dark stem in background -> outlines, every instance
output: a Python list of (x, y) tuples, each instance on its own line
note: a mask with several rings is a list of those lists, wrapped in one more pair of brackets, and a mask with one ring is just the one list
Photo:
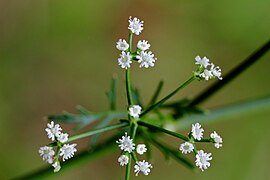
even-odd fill
[(207, 99), (235, 78), (243, 72), (261, 58), (270, 48), (270, 39), (269, 41), (256, 51), (252, 54), (245, 60), (240, 64), (223, 77), (223, 80), (219, 81), (211, 86), (203, 92), (200, 94), (189, 103), (188, 106), (191, 107), (201, 103)]

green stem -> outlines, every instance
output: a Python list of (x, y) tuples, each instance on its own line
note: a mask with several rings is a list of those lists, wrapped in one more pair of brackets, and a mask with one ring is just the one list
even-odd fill
[(129, 106), (133, 105), (132, 92), (131, 84), (130, 79), (130, 69), (129, 67), (126, 71), (126, 88), (127, 96), (128, 104)]
[(76, 140), (91, 136), (97, 134), (108, 131), (119, 128), (121, 128), (129, 126), (129, 124), (127, 123), (122, 123), (124, 122), (113, 125), (102, 128), (89, 131), (79, 134), (69, 137), (68, 141), (66, 142), (68, 143), (73, 141)]
[(131, 165), (131, 155), (129, 154), (128, 153), (129, 161), (127, 165), (126, 170), (125, 180), (129, 180), (130, 179)]
[(170, 135), (181, 139), (187, 141), (189, 140), (189, 138), (181, 134), (173, 132), (174, 131), (170, 131), (160, 127), (150, 124), (147, 123), (142, 121), (138, 121), (138, 125), (140, 125), (156, 131), (159, 131)]
[(195, 77), (193, 76), (184, 83), (178, 87), (168, 95), (162, 99), (158, 102), (152, 105), (141, 114), (140, 117), (142, 117), (148, 113), (149, 112), (157, 108), (161, 105), (167, 100), (174, 95), (180, 90), (185, 87), (189, 84), (194, 80), (195, 80)]

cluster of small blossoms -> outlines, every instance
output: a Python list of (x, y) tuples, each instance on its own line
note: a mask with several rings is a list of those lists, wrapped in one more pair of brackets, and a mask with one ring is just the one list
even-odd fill
[(219, 66), (215, 66), (214, 64), (210, 62), (208, 58), (206, 57), (201, 58), (200, 56), (196, 56), (195, 59), (195, 64), (199, 65), (198, 66), (197, 70), (194, 73), (194, 75), (199, 79), (209, 80), (214, 78), (218, 78), (218, 79), (222, 80), (221, 74), (221, 70)]
[[(59, 124), (54, 124), (53, 120), (52, 122), (47, 124), (47, 128), (44, 130), (47, 132), (48, 138), (52, 140), (54, 142), (46, 146), (40, 147), (39, 152), (40, 155), (43, 159), (54, 167), (54, 172), (58, 172), (61, 168), (59, 159), (61, 155), (63, 161), (64, 161), (71, 158), (77, 150), (76, 148), (75, 148), (77, 144), (65, 144), (68, 140), (68, 134), (62, 132), (62, 129)], [(56, 152), (54, 149), (55, 146)]]
[[(147, 151), (146, 145), (144, 144), (138, 144), (135, 149), (135, 144), (134, 144), (132, 139), (127, 134), (127, 132), (125, 132), (125, 136), (121, 136), (123, 137), (117, 141), (116, 142), (121, 150), (122, 150), (122, 154), (118, 159), (119, 164), (120, 162), (120, 166), (125, 166), (129, 163), (131, 163), (129, 157), (130, 157), (128, 154), (134, 153), (135, 156), (134, 150), (136, 149), (137, 154), (142, 155)], [(144, 160), (142, 161), (138, 161), (134, 159), (136, 162), (134, 169), (135, 175), (138, 176), (139, 172), (141, 172), (145, 175), (147, 175), (150, 173), (152, 166), (150, 163)]]
[[(153, 67), (155, 62), (157, 59), (151, 51), (147, 51), (150, 47), (152, 45), (145, 40), (139, 40), (137, 44), (137, 48), (135, 52), (132, 52), (132, 50), (129, 45), (127, 41), (123, 39), (119, 39), (117, 43), (116, 44), (116, 48), (121, 51), (120, 58), (118, 58), (118, 63), (121, 67), (122, 68), (126, 69), (130, 68), (132, 61), (133, 60), (138, 61), (140, 69), (142, 67), (148, 68), (149, 67)], [(143, 21), (142, 21), (135, 17), (133, 19), (129, 16), (129, 24), (128, 28), (132, 34), (138, 35), (142, 32), (143, 28)]]
[[(195, 123), (197, 124), (192, 124), (192, 128), (190, 133), (189, 134), (189, 141), (181, 144), (179, 148), (179, 149), (183, 154), (187, 154), (193, 152), (196, 154), (196, 158), (195, 162), (197, 167), (198, 167), (203, 171), (209, 167), (210, 167), (210, 162), (208, 161), (212, 160), (211, 153), (207, 153), (202, 150), (197, 150), (195, 146), (194, 142), (198, 142), (202, 140), (204, 130), (199, 123)], [(223, 143), (222, 139), (214, 130), (214, 132), (210, 134), (209, 142), (212, 142), (216, 148), (218, 148), (222, 147), (222, 143)]]

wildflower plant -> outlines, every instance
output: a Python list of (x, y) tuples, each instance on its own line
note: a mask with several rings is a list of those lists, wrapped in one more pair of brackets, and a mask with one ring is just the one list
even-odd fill
[[(203, 150), (205, 143), (212, 144), (214, 148), (220, 149), (223, 144), (223, 139), (215, 130), (210, 135), (206, 134), (201, 124), (197, 122), (191, 123), (190, 132), (186, 134), (182, 134), (175, 129), (170, 131), (167, 125), (190, 113), (204, 113), (201, 109), (195, 105), (198, 102), (193, 102), (183, 99), (174, 103), (168, 103), (168, 100), (185, 87), (195, 81), (208, 81), (213, 79), (222, 80), (222, 75), (220, 67), (215, 65), (206, 57), (195, 56), (194, 63), (196, 68), (185, 82), (177, 87), (167, 95), (159, 100), (157, 100), (163, 85), (163, 81), (159, 84), (150, 102), (147, 106), (143, 104), (136, 89), (132, 86), (131, 79), (131, 68), (137, 65), (141, 68), (155, 67), (157, 59), (153, 53), (149, 50), (151, 46), (147, 40), (139, 40), (135, 48), (132, 47), (133, 35), (137, 36), (141, 34), (144, 28), (144, 22), (137, 18), (130, 17), (128, 21), (128, 26), (129, 34), (127, 40), (123, 38), (119, 39), (116, 43), (116, 47), (120, 52), (118, 63), (119, 67), (122, 68), (125, 74), (125, 84), (127, 103), (124, 111), (120, 111), (116, 106), (116, 101), (117, 79), (113, 78), (111, 89), (107, 94), (110, 104), (110, 110), (106, 112), (93, 113), (80, 106), (78, 108), (80, 114), (76, 114), (66, 113), (58, 115), (52, 115), (48, 117), (49, 121), (45, 130), (51, 143), (41, 147), (38, 151), (43, 160), (50, 164), (53, 168), (54, 173), (60, 171), (62, 162), (63, 164), (71, 158), (76, 158), (77, 148), (77, 144), (71, 142), (84, 138), (92, 136), (89, 146), (93, 151), (88, 152), (94, 154), (96, 149), (104, 149), (112, 147), (117, 147), (117, 152), (118, 156), (114, 163), (125, 169), (125, 179), (129, 180), (132, 173), (136, 176), (140, 174), (147, 176), (154, 170), (155, 165), (152, 159), (152, 148), (155, 147), (161, 151), (167, 157), (172, 157), (187, 167), (192, 169), (197, 168), (203, 171), (207, 169), (211, 166), (212, 154)], [(100, 120), (94, 129), (71, 136), (63, 131), (59, 124), (54, 122), (73, 123), (79, 123), (75, 130), (80, 129), (99, 120)], [(174, 147), (163, 142), (158, 138), (162, 134), (166, 134), (179, 140), (179, 145)], [(119, 130), (102, 144), (98, 142), (100, 134), (117, 129)], [(193, 154), (191, 162), (186, 156), (188, 154)], [(170, 111), (163, 111), (163, 109), (170, 109)], [(113, 123), (116, 119), (119, 123)], [(202, 101), (201, 99), (196, 101)]]

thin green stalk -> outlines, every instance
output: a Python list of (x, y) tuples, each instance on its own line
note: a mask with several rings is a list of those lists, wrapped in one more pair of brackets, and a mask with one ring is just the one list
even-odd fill
[(150, 101), (149, 106), (150, 106), (155, 103), (160, 93), (164, 83), (163, 81), (160, 81), (156, 90)]
[(123, 122), (113, 125), (98, 129), (89, 131), (79, 134), (69, 137), (68, 141), (67, 142), (67, 143), (76, 140), (91, 136), (96, 134), (101, 133), (115, 129), (120, 128), (126, 127), (130, 125), (129, 124), (124, 122), (124, 123)]
[(174, 95), (180, 90), (185, 87), (189, 84), (194, 80), (195, 80), (195, 77), (193, 76), (184, 83), (178, 87), (168, 95), (162, 99), (158, 102), (152, 105), (143, 112), (141, 112), (143, 113), (139, 116), (142, 117), (148, 113), (149, 112), (157, 108), (161, 105), (167, 100)]
[(130, 69), (129, 67), (126, 71), (126, 89), (128, 104), (129, 106), (133, 105), (132, 91), (130, 79)]
[(131, 155), (129, 154), (128, 153), (129, 161), (127, 165), (126, 170), (125, 180), (129, 180), (130, 179), (131, 165)]
[(187, 141), (189, 140), (189, 138), (181, 134), (173, 132), (174, 131), (170, 131), (160, 127), (150, 124), (147, 123), (142, 121), (138, 121), (138, 125), (140, 125), (156, 131), (159, 131), (170, 135), (181, 139)]

